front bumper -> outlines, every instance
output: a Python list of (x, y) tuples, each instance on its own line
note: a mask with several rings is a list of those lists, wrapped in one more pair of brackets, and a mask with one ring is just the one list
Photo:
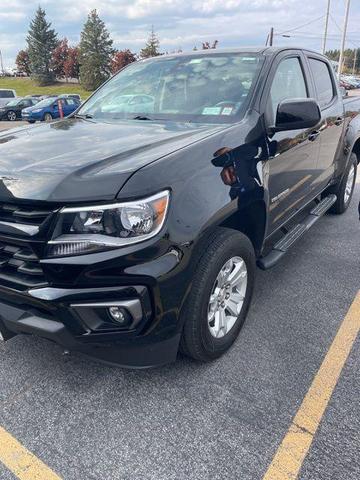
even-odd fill
[(21, 116), (22, 120), (29, 121), (39, 121), (42, 119), (42, 115), (41, 113), (37, 114), (31, 113), (22, 112)]
[[(45, 338), (58, 344), (67, 350), (77, 351), (106, 362), (132, 368), (142, 368), (158, 366), (171, 362), (176, 359), (180, 335), (176, 330), (162, 332), (154, 327), (154, 308), (148, 286), (134, 285), (128, 286), (104, 288), (67, 289), (49, 287), (36, 289), (21, 293), (0, 287), (0, 333), (5, 341), (17, 334), (30, 334)], [(107, 316), (108, 307), (115, 304), (127, 310), (133, 319), (128, 328), (122, 328)]]

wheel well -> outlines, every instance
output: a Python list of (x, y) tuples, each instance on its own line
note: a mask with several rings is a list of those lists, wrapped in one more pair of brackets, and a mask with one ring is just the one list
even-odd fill
[(263, 201), (258, 201), (235, 213), (222, 222), (220, 226), (233, 229), (242, 232), (249, 238), (253, 245), (256, 255), (260, 254), (262, 249), (265, 232), (266, 220), (266, 209)]
[(353, 147), (352, 152), (356, 154), (358, 162), (359, 165), (360, 161), (360, 137), (355, 143)]

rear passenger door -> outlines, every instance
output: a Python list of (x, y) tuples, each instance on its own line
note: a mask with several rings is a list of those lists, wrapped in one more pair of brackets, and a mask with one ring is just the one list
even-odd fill
[[(268, 164), (269, 174), (268, 186), (269, 194), (269, 216), (268, 233), (270, 234), (288, 220), (297, 210), (302, 208), (311, 195), (311, 185), (317, 173), (316, 169), (320, 145), (319, 133), (317, 128), (292, 130), (278, 132), (268, 138), (269, 158)], [(313, 86), (309, 81), (307, 65), (301, 52), (291, 53), (286, 52), (277, 56), (271, 68), (270, 75), (263, 96), (266, 100), (265, 111), (265, 126), (267, 130), (274, 124), (278, 105), (282, 100), (300, 98), (313, 97)]]
[(320, 151), (317, 165), (318, 171), (313, 187), (315, 191), (321, 191), (331, 179), (334, 173), (337, 151), (343, 131), (344, 113), (343, 102), (331, 67), (324, 58), (313, 54), (308, 54), (307, 58), (315, 89), (316, 98), (320, 107), (322, 117), (320, 127)]

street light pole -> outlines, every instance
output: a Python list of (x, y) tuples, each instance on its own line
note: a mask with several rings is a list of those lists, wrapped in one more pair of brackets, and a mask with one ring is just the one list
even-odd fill
[(328, 0), (327, 7), (327, 9), (325, 17), (325, 25), (323, 41), (322, 49), (322, 53), (325, 54), (326, 49), (326, 45), (328, 28), (329, 15), (330, 11), (330, 6), (331, 0)]
[(342, 71), (342, 67), (344, 55), (345, 43), (346, 39), (346, 35), (348, 20), (350, 4), (350, 0), (346, 0), (346, 7), (344, 20), (344, 24), (343, 28), (341, 45), (339, 62), (338, 69), (338, 76), (340, 76)]

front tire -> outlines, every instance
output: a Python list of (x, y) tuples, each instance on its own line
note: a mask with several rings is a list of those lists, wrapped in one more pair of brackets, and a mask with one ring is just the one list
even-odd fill
[(340, 214), (344, 213), (350, 205), (354, 189), (356, 177), (357, 169), (357, 157), (355, 153), (351, 153), (350, 160), (348, 165), (341, 180), (335, 187), (334, 192), (337, 196), (337, 200), (331, 208), (330, 211), (331, 213)]
[(49, 122), (53, 120), (53, 118), (51, 114), (52, 113), (45, 113), (43, 120), (46, 122)]
[(16, 121), (17, 118), (16, 113), (15, 111), (8, 111), (7, 113), (7, 117), (8, 121)]
[(253, 247), (249, 239), (241, 233), (226, 228), (218, 228), (210, 237), (202, 249), (203, 253), (197, 264), (190, 293), (182, 312), (184, 324), (180, 348), (183, 353), (197, 360), (205, 362), (213, 360), (219, 357), (229, 349), (236, 339), (244, 323), (250, 304), (254, 287), (255, 273), (255, 255)]

